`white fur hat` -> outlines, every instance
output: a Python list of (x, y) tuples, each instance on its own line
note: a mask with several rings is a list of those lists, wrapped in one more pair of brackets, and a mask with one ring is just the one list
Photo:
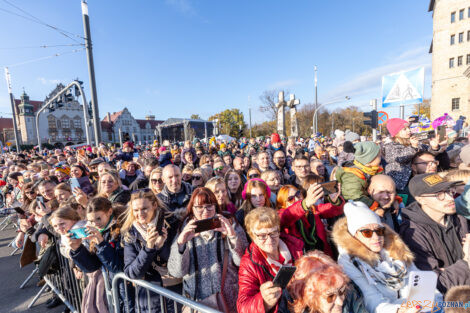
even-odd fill
[(346, 217), (347, 221), (347, 225), (349, 233), (353, 236), (355, 235), (357, 230), (368, 224), (377, 224), (382, 225), (380, 217), (374, 212), (365, 204), (362, 202), (349, 200), (344, 206), (344, 213)]

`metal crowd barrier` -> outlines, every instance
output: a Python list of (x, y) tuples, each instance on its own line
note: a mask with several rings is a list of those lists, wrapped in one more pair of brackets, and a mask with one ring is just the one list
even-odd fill
[[(151, 305), (150, 293), (156, 293), (160, 298), (160, 312), (165, 313), (167, 312), (166, 302), (165, 299), (173, 300), (175, 304), (175, 312), (179, 311), (177, 307), (179, 304), (190, 308), (192, 313), (196, 311), (202, 313), (222, 313), (219, 311), (211, 308), (191, 300), (179, 294), (162, 287), (143, 280), (139, 280), (131, 279), (123, 273), (119, 273), (114, 276), (112, 283), (112, 291), (113, 297), (114, 313), (121, 313), (119, 303), (119, 281), (122, 280), (124, 281), (125, 294), (127, 295), (127, 286), (126, 282), (131, 282), (135, 287), (136, 292), (135, 311), (140, 313), (141, 311), (139, 305), (138, 292), (139, 288), (145, 289), (148, 303), (148, 311), (153, 313), (152, 309), (156, 312), (158, 312), (157, 308), (152, 308)], [(121, 312), (124, 313), (129, 313), (129, 308), (125, 307), (126, 312)]]
[[(73, 313), (80, 313), (82, 300), (83, 291), (86, 285), (83, 279), (79, 281), (75, 276), (73, 270), (70, 265), (70, 261), (61, 254), (59, 246), (56, 241), (56, 239), (53, 239), (58, 261), (58, 270), (54, 273), (45, 275), (44, 279), (46, 283), (37, 294), (27, 308), (31, 308), (45, 290), (48, 285), (53, 291)], [(82, 277), (86, 278), (85, 272)]]

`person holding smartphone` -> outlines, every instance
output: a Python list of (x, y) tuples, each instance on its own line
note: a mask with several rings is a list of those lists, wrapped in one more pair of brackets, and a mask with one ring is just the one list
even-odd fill
[(279, 271), (282, 266), (293, 266), (295, 260), (297, 260), (303, 253), (303, 242), (299, 239), (281, 232), (279, 215), (274, 209), (263, 207), (259, 207), (249, 212), (246, 217), (245, 222), (247, 232), (252, 241), (241, 260), (239, 272), (239, 290), (237, 302), (237, 309), (239, 313), (265, 312), (277, 313), (282, 293), (282, 289), (273, 285), (273, 279)]
[[(237, 309), (234, 295), (238, 293), (238, 267), (247, 244), (246, 236), (241, 226), (233, 219), (228, 219), (223, 216), (216, 197), (210, 189), (203, 187), (195, 189), (188, 205), (187, 217), (183, 224), (184, 225), (172, 245), (168, 266), (169, 273), (173, 276), (183, 279), (183, 294), (191, 299), (205, 304), (219, 310), (224, 311), (224, 308), (217, 303), (216, 294), (221, 293), (231, 313)], [(207, 231), (197, 232), (198, 220), (217, 219), (220, 226), (216, 228), (209, 227)], [(223, 275), (223, 266), (226, 266), (226, 276)]]
[[(160, 210), (164, 210), (162, 203), (158, 200), (150, 189), (134, 191), (131, 196), (121, 230), (121, 234), (124, 245), (124, 273), (132, 279), (142, 279), (154, 284), (163, 285), (162, 276), (159, 269), (165, 267), (170, 253), (171, 243), (166, 227), (162, 227), (161, 231), (157, 230), (156, 224), (158, 223), (157, 218)], [(160, 297), (154, 293), (150, 293), (150, 299), (148, 299), (146, 289), (140, 287), (136, 299), (136, 303), (142, 313), (160, 312)], [(167, 306), (170, 312), (174, 306), (167, 301)]]
[[(333, 230), (333, 239), (339, 250), (338, 264), (342, 266), (346, 274), (360, 289), (364, 297), (364, 302), (368, 312), (385, 313), (418, 313), (423, 308), (416, 306), (408, 309), (406, 303), (411, 284), (410, 271), (419, 271), (414, 262), (414, 255), (398, 234), (393, 231), (390, 227), (382, 223), (381, 218), (365, 204), (359, 201), (350, 201), (344, 205), (345, 217), (337, 221)], [(440, 300), (440, 294), (436, 289), (436, 301)]]

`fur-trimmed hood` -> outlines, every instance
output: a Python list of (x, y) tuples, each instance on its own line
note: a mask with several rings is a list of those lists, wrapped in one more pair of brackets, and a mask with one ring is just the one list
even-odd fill
[[(332, 234), (333, 240), (338, 247), (340, 253), (344, 253), (350, 255), (350, 256), (359, 258), (373, 267), (376, 265), (379, 260), (379, 254), (372, 252), (359, 241), (350, 234), (348, 230), (346, 216), (337, 221), (334, 226)], [(414, 256), (410, 250), (396, 232), (395, 232), (388, 226), (384, 224), (385, 229), (385, 235), (384, 248), (388, 253), (392, 259), (401, 261), (410, 266), (414, 259)]]

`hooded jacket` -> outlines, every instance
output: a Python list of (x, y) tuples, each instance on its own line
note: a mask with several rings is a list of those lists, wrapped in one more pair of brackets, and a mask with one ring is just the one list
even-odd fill
[(465, 218), (456, 214), (446, 216), (447, 223), (447, 227), (442, 226), (434, 221), (423, 211), (418, 202), (414, 202), (402, 210), (402, 214), (403, 222), (400, 226), (400, 234), (404, 241), (414, 253), (416, 257), (416, 266), (421, 270), (432, 270), (438, 274), (438, 289), (443, 293), (453, 286), (470, 284), (470, 271), (469, 264), (463, 258), (463, 251), (461, 240), (468, 232), (468, 226)]
[[(237, 308), (239, 313), (251, 313), (255, 312), (260, 313), (265, 313), (264, 302), (260, 290), (260, 286), (267, 281), (272, 281), (274, 277), (271, 272), (268, 263), (255, 243), (251, 243), (241, 260), (239, 271), (239, 290), (237, 302)], [(295, 237), (281, 233), (280, 239), (286, 244), (294, 261), (302, 256), (303, 246), (303, 242)], [(278, 311), (279, 302), (270, 312), (275, 313)]]
[(393, 260), (397, 260), (402, 261), (405, 265), (408, 273), (404, 278), (404, 283), (403, 287), (396, 291), (386, 285), (379, 282), (373, 281), (365, 271), (366, 265), (368, 265), (374, 269), (377, 265), (380, 259), (380, 255), (371, 251), (357, 239), (352, 236), (348, 231), (346, 218), (344, 217), (337, 221), (333, 229), (333, 239), (338, 247), (339, 252), (338, 263), (343, 267), (344, 271), (349, 277), (361, 290), (364, 298), (364, 302), (367, 310), (372, 313), (396, 313), (399, 308), (408, 295), (409, 286), (408, 285), (409, 272), (417, 269), (413, 262), (413, 255), (410, 250), (398, 235), (386, 225), (383, 252)]

